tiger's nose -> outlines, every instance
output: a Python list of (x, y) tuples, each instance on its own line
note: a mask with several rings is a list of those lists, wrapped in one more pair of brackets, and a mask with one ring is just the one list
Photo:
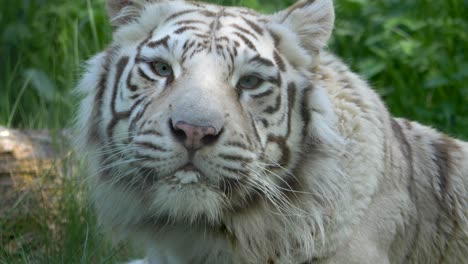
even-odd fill
[(180, 121), (175, 124), (172, 124), (172, 131), (176, 139), (184, 145), (188, 150), (195, 151), (207, 145), (214, 143), (218, 138), (220, 134), (220, 131), (217, 131), (215, 127), (209, 126), (199, 126), (190, 124), (183, 121)]

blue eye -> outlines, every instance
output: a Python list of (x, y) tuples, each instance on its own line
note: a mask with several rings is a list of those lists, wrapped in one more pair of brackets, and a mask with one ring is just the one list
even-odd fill
[(260, 78), (253, 75), (249, 75), (242, 77), (239, 81), (237, 86), (241, 89), (254, 89), (258, 87), (263, 81)]
[(155, 62), (150, 64), (152, 67), (154, 72), (158, 75), (162, 77), (168, 77), (172, 75), (173, 73), (173, 71), (170, 65), (164, 62), (158, 61)]

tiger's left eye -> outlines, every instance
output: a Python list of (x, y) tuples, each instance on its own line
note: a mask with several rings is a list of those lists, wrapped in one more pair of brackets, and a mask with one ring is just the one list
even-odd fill
[(237, 87), (241, 89), (254, 89), (258, 87), (262, 82), (262, 81), (259, 77), (252, 75), (248, 75), (243, 77), (239, 80)]
[(162, 77), (168, 77), (172, 75), (173, 73), (173, 71), (170, 65), (167, 63), (159, 61), (157, 61), (151, 64), (153, 69), (155, 73)]

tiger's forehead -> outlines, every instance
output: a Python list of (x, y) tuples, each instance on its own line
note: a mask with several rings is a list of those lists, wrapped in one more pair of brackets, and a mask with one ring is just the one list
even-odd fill
[(251, 10), (246, 8), (232, 7), (227, 7), (210, 4), (186, 2), (178, 2), (176, 1), (171, 3), (157, 4), (153, 7), (146, 10), (142, 15), (145, 21), (145, 17), (158, 16), (162, 18), (152, 31), (151, 35), (146, 44), (145, 47), (155, 48), (161, 45), (167, 47), (176, 42), (182, 46), (182, 52), (187, 53), (190, 49), (194, 54), (189, 54), (189, 57), (202, 51), (215, 52), (226, 59), (234, 60), (240, 50), (249, 50), (254, 53), (261, 55), (260, 51), (272, 50), (273, 46), (272, 38), (265, 28), (264, 24), (268, 22), (266, 17)]
[(253, 10), (247, 8), (241, 7), (230, 7), (198, 2), (186, 2), (188, 1), (180, 2), (175, 1), (173, 2), (164, 2), (160, 3), (162, 9), (166, 14), (163, 15), (166, 22), (172, 20), (177, 19), (185, 15), (198, 16), (202, 17), (207, 20), (213, 20), (231, 18), (237, 19), (239, 18), (244, 19), (259, 20), (256, 22), (266, 22), (264, 15), (258, 13)]

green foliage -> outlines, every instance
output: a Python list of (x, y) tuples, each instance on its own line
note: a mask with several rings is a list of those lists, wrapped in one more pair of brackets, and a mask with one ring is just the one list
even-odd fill
[(0, 65), (0, 124), (14, 127), (55, 128), (62, 127), (69, 124), (74, 106), (73, 96), (71, 91), (76, 82), (83, 61), (98, 51), (104, 48), (110, 37), (111, 29), (103, 12), (102, 1), (91, 0), (83, 1), (46, 0), (15, 1), (0, 0), (0, 7), (2, 11), (0, 15), (0, 57), (3, 61)]
[(468, 48), (468, 21), (466, 17), (468, 10), (468, 3), (460, 0), (440, 1), (410, 0), (406, 1), (386, 0), (343, 0), (338, 2), (336, 29), (330, 48), (339, 55), (357, 71), (370, 80), (371, 84), (378, 90), (385, 100), (390, 110), (396, 115), (419, 121), (428, 125), (432, 125), (445, 132), (468, 139)]

